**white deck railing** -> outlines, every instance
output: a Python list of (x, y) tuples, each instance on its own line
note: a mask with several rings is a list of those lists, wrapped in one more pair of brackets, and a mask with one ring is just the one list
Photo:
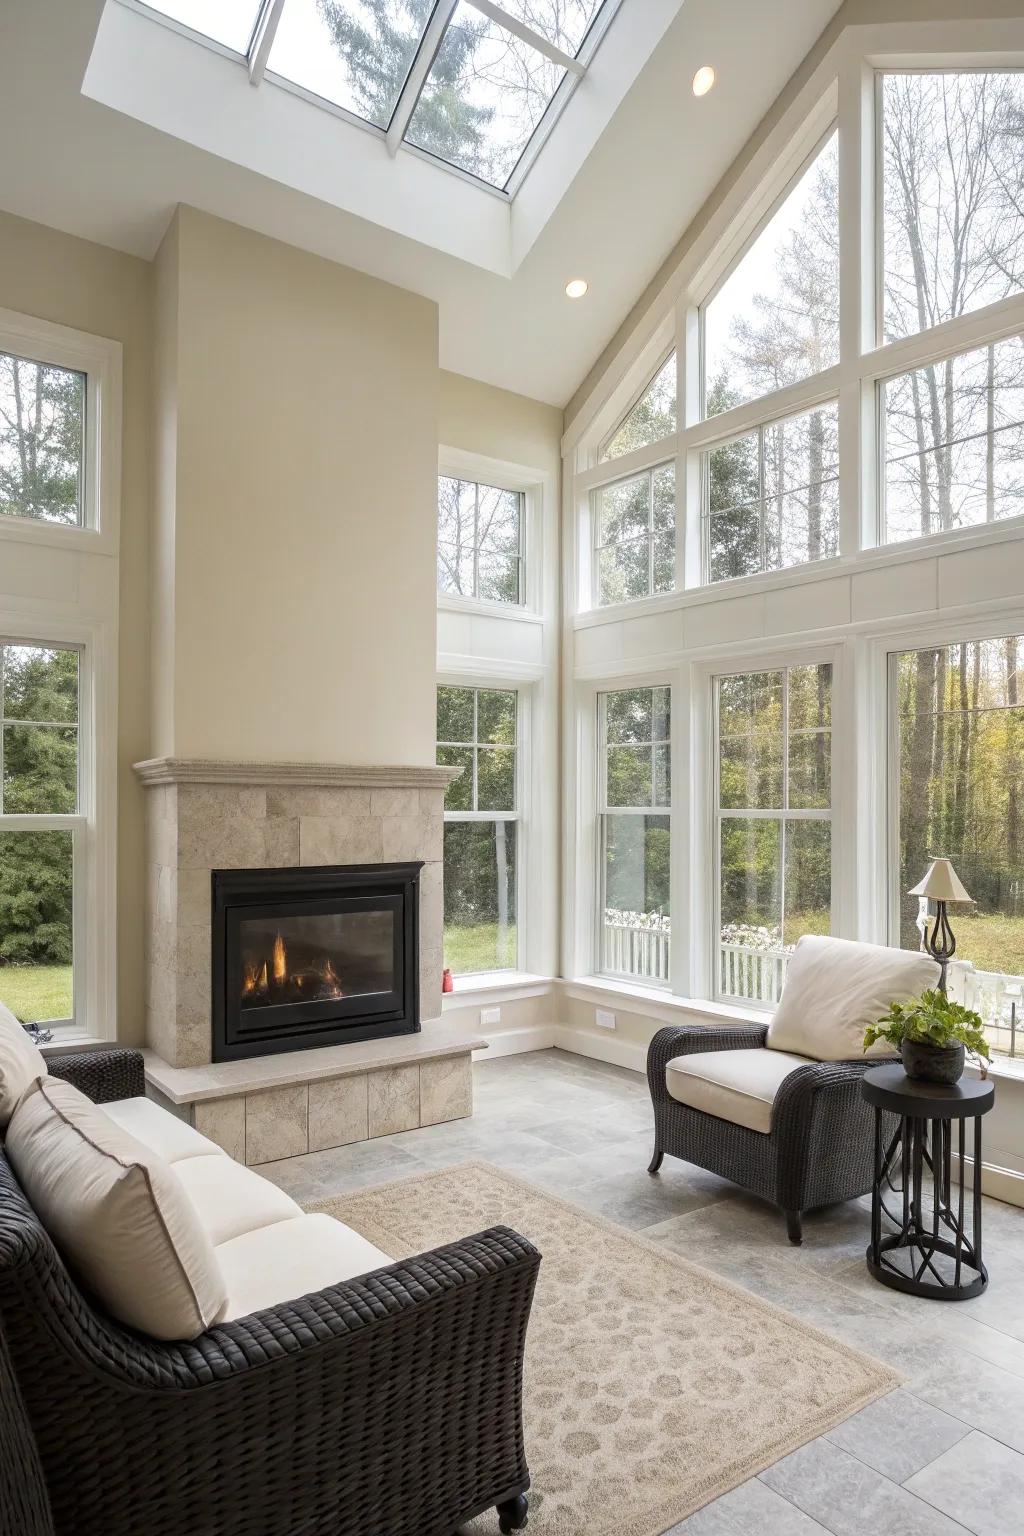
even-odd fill
[(720, 966), (719, 986), (721, 995), (760, 1003), (777, 1004), (781, 996), (789, 955), (783, 950), (755, 949), (738, 944), (719, 944)]
[(604, 923), (603, 970), (657, 983), (667, 983), (669, 979), (669, 949), (670, 933), (664, 929), (609, 922)]

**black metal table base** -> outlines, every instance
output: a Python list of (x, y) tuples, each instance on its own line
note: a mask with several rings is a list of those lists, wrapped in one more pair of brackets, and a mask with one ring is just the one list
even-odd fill
[[(906, 1293), (946, 1300), (965, 1300), (983, 1293), (989, 1277), (981, 1253), (981, 1180), (975, 1176), (973, 1192), (969, 1192), (971, 1224), (969, 1234), (965, 1222), (965, 1118), (901, 1116), (895, 1134), (885, 1147), (882, 1106), (875, 1104), (875, 1177), (873, 1193), (871, 1242), (867, 1250), (868, 1269), (881, 1283)], [(981, 1116), (973, 1117), (973, 1169), (982, 1167)], [(957, 1151), (952, 1151), (952, 1124), (958, 1124)], [(956, 1185), (952, 1179), (954, 1156), (958, 1162)], [(893, 1230), (883, 1232), (883, 1221), (888, 1222)]]

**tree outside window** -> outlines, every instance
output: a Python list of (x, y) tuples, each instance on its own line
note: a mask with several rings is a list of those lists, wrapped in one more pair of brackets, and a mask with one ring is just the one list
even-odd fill
[(0, 999), (26, 1022), (64, 1021), (73, 1018), (73, 876), (75, 831), (65, 819), (78, 813), (79, 652), (24, 644), (4, 644), (0, 646)]
[(86, 377), (81, 373), (0, 352), (0, 515), (66, 525), (81, 525), (84, 521), (83, 490)]
[(716, 870), (720, 921), (716, 960), (718, 995), (774, 1005), (780, 997), (789, 953), (803, 934), (828, 934), (831, 929), (831, 822), (832, 668), (828, 663), (720, 677), (715, 682), (717, 791), (716, 798)]
[(441, 475), (438, 481), (438, 592), (515, 605), (523, 603), (523, 567), (522, 544), (525, 498), (524, 493)]
[(444, 961), (456, 975), (516, 968), (518, 963), (517, 806), (517, 732), (518, 694), (515, 690), (441, 686), (437, 690), (437, 762), (463, 769), (446, 791), (444, 839)]
[(671, 695), (668, 687), (622, 689), (599, 696), (601, 739), (600, 882), (601, 896), (601, 969), (607, 973), (628, 976), (660, 985), (668, 983), (671, 921), (670, 874), (671, 838)]
[[(1012, 1005), (1024, 1016), (1024, 814), (1024, 637), (1011, 636), (903, 652), (893, 657), (891, 708), (894, 714), (898, 759), (898, 942), (905, 948), (920, 949), (925, 916), (920, 899), (908, 895), (935, 856), (950, 857), (973, 901), (951, 910), (959, 960), (994, 978), (979, 989), (975, 984), (970, 999), (1000, 1031), (997, 1043), (1006, 1047)], [(954, 988), (965, 984), (954, 968)]]

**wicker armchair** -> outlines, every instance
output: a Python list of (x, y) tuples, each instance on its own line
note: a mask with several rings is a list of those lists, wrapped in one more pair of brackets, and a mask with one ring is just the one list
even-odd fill
[[(524, 1453), (521, 1396), (524, 1341), (540, 1256), (527, 1240), (500, 1226), (335, 1287), (208, 1330), (192, 1343), (162, 1344), (139, 1336), (104, 1315), (71, 1277), (23, 1194), (5, 1157), (0, 1156), (0, 1326), (32, 1435), (17, 1427), (16, 1450), (30, 1481), (21, 1497), (34, 1522), (18, 1529), (43, 1534), (47, 1494), (56, 1536), (290, 1536), (450, 1536), (459, 1524), (496, 1505), (502, 1532), (524, 1527), (529, 1476)], [(144, 1093), (142, 1058), (134, 1051), (56, 1058), (50, 1068), (100, 1102)], [(46, 1488), (31, 1483), (35, 1442)]]
[(706, 1051), (748, 1050), (765, 1046), (768, 1024), (723, 1028), (688, 1026), (663, 1028), (651, 1040), (647, 1062), (648, 1079), (655, 1112), (655, 1150), (648, 1172), (657, 1174), (666, 1153), (704, 1168), (779, 1206), (785, 1214), (789, 1239), (797, 1245), (802, 1241), (802, 1212), (855, 1198), (870, 1190), (874, 1171), (874, 1112), (863, 1099), (859, 1083), (865, 1071), (878, 1064), (880, 1059), (812, 1062), (791, 1072), (783, 1081), (773, 1103), (770, 1133), (766, 1134), (680, 1103), (669, 1092), (666, 1080), (667, 1064), (675, 1058)]

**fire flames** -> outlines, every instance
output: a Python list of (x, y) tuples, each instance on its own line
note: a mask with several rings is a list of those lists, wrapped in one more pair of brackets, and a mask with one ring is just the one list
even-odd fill
[(242, 980), (242, 998), (251, 1005), (313, 1001), (328, 1001), (342, 998), (345, 994), (342, 983), (329, 956), (325, 956), (315, 964), (291, 970), (284, 938), (279, 931), (275, 936), (270, 959), (247, 961), (244, 966)]

